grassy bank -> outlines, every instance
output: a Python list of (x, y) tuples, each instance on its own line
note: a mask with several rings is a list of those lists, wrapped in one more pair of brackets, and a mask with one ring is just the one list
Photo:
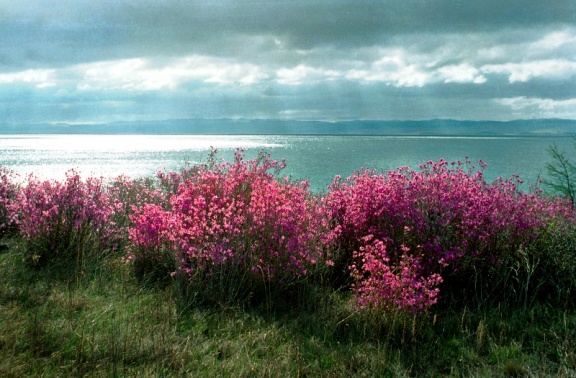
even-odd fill
[(573, 310), (547, 305), (535, 305), (527, 309), (509, 308), (504, 305), (488, 309), (436, 308), (425, 317), (414, 317), (397, 313), (378, 317), (355, 311), (350, 305), (350, 293), (327, 292), (307, 293), (312, 303), (301, 303), (292, 307), (262, 304), (247, 308), (218, 306), (187, 306), (175, 284), (144, 286), (137, 282), (127, 265), (113, 256), (92, 262), (83, 275), (63, 276), (63, 267), (31, 268), (21, 262), (25, 259), (24, 244), (18, 240), (9, 240), (0, 260), (0, 377), (40, 376), (255, 376), (476, 376), (480, 377), (515, 376), (576, 376), (576, 315)]
[(284, 163), (271, 160), (266, 153), (246, 162), (239, 150), (231, 163), (217, 161), (214, 153), (204, 165), (183, 168), (181, 172), (159, 172), (156, 178), (133, 180), (123, 176), (109, 182), (68, 172), (64, 181), (43, 181), (30, 175), (23, 184), (0, 167), (0, 376), (390, 376), (539, 376), (576, 376), (576, 213), (568, 200), (517, 190), (518, 177), (486, 184), (482, 171), (466, 163), (427, 162), (414, 171), (405, 167), (386, 173), (359, 171), (346, 179), (336, 178), (325, 194), (311, 194), (306, 183), (278, 177)]

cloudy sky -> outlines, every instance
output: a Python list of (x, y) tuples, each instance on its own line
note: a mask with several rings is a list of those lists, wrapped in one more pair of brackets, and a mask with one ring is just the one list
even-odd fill
[(52, 122), (86, 123), (183, 118), (260, 118), (314, 120), (378, 119), (389, 120), (445, 118), (483, 120), (554, 117), (576, 119), (576, 0), (168, 0), (0, 0), (0, 122), (21, 123)]

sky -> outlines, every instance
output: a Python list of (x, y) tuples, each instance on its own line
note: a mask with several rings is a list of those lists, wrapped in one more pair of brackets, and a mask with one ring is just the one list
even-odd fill
[(440, 118), (463, 120), (499, 120), (549, 118), (576, 119), (576, 0), (210, 0), (0, 0), (0, 123), (96, 123), (193, 118), (245, 118), (336, 121), (343, 120), (422, 120)]

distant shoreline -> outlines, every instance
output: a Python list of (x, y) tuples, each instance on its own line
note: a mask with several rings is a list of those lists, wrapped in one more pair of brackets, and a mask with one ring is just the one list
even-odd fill
[(446, 120), (410, 121), (367, 121), (363, 120), (331, 122), (323, 121), (252, 120), (235, 119), (179, 119), (175, 120), (120, 122), (100, 124), (18, 124), (0, 123), (0, 135), (31, 134), (128, 135), (298, 135), (379, 136), (454, 136), (487, 137), (493, 136), (504, 137), (554, 137), (571, 136), (576, 134), (576, 120), (558, 119), (547, 119), (500, 121), (468, 121)]

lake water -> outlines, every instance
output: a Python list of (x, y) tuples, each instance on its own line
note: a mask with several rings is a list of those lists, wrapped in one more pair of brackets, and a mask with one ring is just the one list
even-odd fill
[(429, 160), (437, 161), (441, 158), (451, 161), (464, 160), (467, 155), (474, 164), (481, 160), (488, 164), (484, 176), (489, 180), (519, 174), (526, 183), (534, 184), (540, 175), (545, 175), (546, 163), (551, 161), (546, 149), (554, 142), (569, 154), (576, 154), (571, 137), (463, 137), (335, 136), (298, 136), (290, 135), (274, 136), (140, 135), (0, 135), (0, 164), (23, 176), (32, 172), (44, 178), (62, 179), (66, 171), (73, 168), (85, 175), (113, 177), (123, 174), (133, 177), (152, 176), (157, 170), (176, 170), (187, 162), (194, 164), (205, 161), (212, 147), (217, 148), (222, 159), (231, 160), (237, 147), (243, 147), (248, 158), (255, 157), (259, 150), (269, 151), (274, 159), (286, 159), (288, 166), (283, 173), (298, 179), (308, 179), (313, 190), (323, 190), (337, 174), (346, 177), (359, 168), (372, 168), (385, 171), (408, 165), (414, 167)]

